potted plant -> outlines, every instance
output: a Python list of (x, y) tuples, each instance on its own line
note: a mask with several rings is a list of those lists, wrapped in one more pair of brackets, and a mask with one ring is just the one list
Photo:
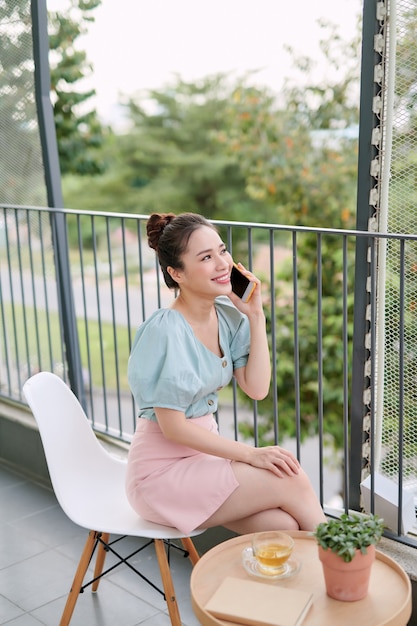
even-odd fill
[(372, 564), (375, 558), (375, 546), (381, 538), (383, 531), (383, 520), (374, 514), (365, 515), (354, 513), (344, 513), (337, 519), (331, 519), (318, 525), (314, 531), (314, 535), (318, 543), (319, 557), (322, 564), (327, 594), (336, 600), (351, 601), (359, 600), (367, 595)]

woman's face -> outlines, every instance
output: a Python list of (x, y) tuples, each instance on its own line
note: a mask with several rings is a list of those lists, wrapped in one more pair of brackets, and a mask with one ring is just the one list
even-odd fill
[(230, 274), (233, 263), (231, 256), (217, 232), (213, 228), (202, 226), (193, 232), (189, 239), (187, 250), (182, 257), (184, 270), (172, 270), (172, 275), (179, 285), (181, 290), (189, 290), (201, 295), (206, 295), (213, 297), (220, 295), (228, 295), (231, 291)]

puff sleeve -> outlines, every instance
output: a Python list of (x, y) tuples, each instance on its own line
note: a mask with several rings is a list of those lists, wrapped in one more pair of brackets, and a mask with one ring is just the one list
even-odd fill
[(166, 310), (159, 311), (138, 329), (133, 345), (128, 365), (128, 378), (130, 387), (136, 403), (140, 411), (158, 407), (184, 411), (195, 401), (196, 395), (202, 384), (194, 342), (193, 338), (183, 325), (176, 322), (175, 315)]

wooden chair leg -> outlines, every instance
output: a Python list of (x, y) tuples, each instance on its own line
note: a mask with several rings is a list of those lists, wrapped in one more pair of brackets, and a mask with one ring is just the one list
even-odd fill
[[(96, 561), (94, 572), (94, 578), (99, 577), (102, 573), (107, 552), (106, 551), (103, 544), (100, 542), (98, 546), (97, 552)], [(100, 582), (100, 578), (92, 584), (92, 592), (96, 592), (98, 588)], [(106, 543), (108, 543), (110, 537), (109, 533), (102, 533), (102, 540)]]
[(187, 537), (181, 539), (182, 544), (185, 550), (189, 553), (189, 557), (193, 566), (197, 563), (200, 558), (200, 557), (197, 551), (191, 538)]
[(161, 539), (154, 539), (155, 549), (160, 571), (169, 614), (172, 626), (181, 626), (181, 621), (178, 607), (176, 599), (174, 587), (163, 540)]
[(94, 550), (96, 540), (99, 533), (95, 531), (90, 531), (76, 571), (70, 591), (68, 595), (67, 599), (61, 619), (60, 626), (67, 626), (70, 622), (80, 591), (87, 570)]

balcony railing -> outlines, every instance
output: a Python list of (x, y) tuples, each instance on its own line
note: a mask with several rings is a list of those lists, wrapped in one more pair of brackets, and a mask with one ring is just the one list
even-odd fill
[[(374, 384), (366, 385), (366, 380), (377, 381), (376, 365), (363, 362), (364, 374), (360, 389), (352, 389), (353, 351), (361, 339), (355, 336), (355, 293), (361, 273), (354, 264), (358, 240), (366, 240), (369, 250), (369, 267), (363, 269), (367, 294), (377, 281), (377, 262), (380, 242), (397, 247), (400, 260), (397, 275), (399, 299), (398, 370), (399, 430), (394, 432), (393, 449), (398, 456), (397, 479), (400, 503), (407, 483), (401, 452), (404, 432), (404, 339), (407, 321), (401, 312), (407, 275), (407, 245), (416, 244), (417, 237), (366, 232), (217, 221), (217, 226), (233, 257), (253, 269), (262, 281), (273, 369), (270, 398), (262, 403), (246, 401), (233, 384), (221, 393), (218, 414), (219, 430), (224, 436), (261, 445), (270, 441), (292, 447), (309, 473), (326, 508), (349, 509), (351, 502), (360, 501), (360, 482), (351, 483), (353, 474), (362, 476), (365, 464), (373, 477), (377, 468), (374, 462), (379, 427)], [(145, 229), (147, 216), (41, 208), (2, 206), (0, 211), (0, 399), (26, 405), (21, 389), (25, 380), (39, 370), (55, 371), (70, 384), (84, 406), (95, 430), (128, 443), (134, 431), (136, 411), (127, 383), (127, 362), (136, 328), (157, 308), (169, 305), (174, 296), (163, 284), (154, 253), (147, 247)], [(376, 300), (371, 296), (362, 314), (372, 332), (363, 337), (364, 351), (375, 352), (380, 314)], [(353, 416), (351, 397), (363, 398), (363, 415)], [(414, 546), (412, 536), (402, 537), (400, 513), (396, 537)], [(366, 445), (372, 449), (369, 455), (363, 455)]]

